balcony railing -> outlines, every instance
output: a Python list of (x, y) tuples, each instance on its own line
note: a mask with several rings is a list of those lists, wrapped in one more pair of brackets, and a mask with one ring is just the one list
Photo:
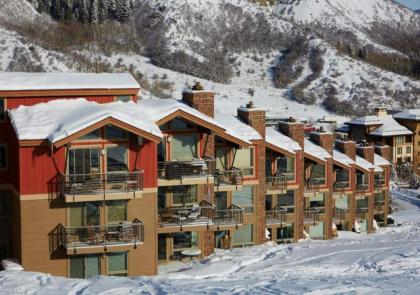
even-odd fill
[(76, 252), (77, 248), (86, 247), (104, 247), (106, 251), (107, 246), (130, 244), (139, 244), (144, 242), (144, 223), (136, 219), (132, 222), (124, 222), (117, 224), (75, 227), (65, 227), (62, 233), (62, 241), (65, 248), (72, 249)]
[(320, 213), (321, 213), (319, 209), (317, 208), (307, 208), (304, 212), (304, 217), (305, 223), (313, 223), (314, 225), (319, 221)]
[(221, 170), (216, 169), (215, 174), (215, 185), (218, 186), (240, 185), (242, 185), (243, 181), (243, 176), (242, 171), (238, 169), (228, 170), (221, 171)]
[(374, 183), (375, 189), (378, 189), (384, 186), (385, 186), (386, 182), (384, 178), (375, 178)]
[(266, 176), (266, 186), (268, 190), (281, 190), (283, 191), (287, 189), (287, 183), (288, 179), (286, 175), (280, 174), (282, 175), (274, 176)]
[(235, 225), (237, 229), (239, 225), (243, 224), (243, 219), (244, 209), (237, 206), (233, 204), (229, 208), (222, 210), (216, 210), (215, 215), (214, 221), (216, 226), (218, 230), (220, 226), (228, 226)]
[(364, 193), (368, 191), (369, 189), (369, 184), (362, 184), (358, 183), (360, 184), (356, 184), (356, 192), (359, 193)]
[(356, 219), (359, 220), (366, 220), (367, 218), (368, 212), (368, 208), (357, 208), (356, 211)]
[(287, 221), (287, 210), (288, 209), (277, 206), (271, 210), (267, 211), (266, 212), (266, 223), (269, 224), (285, 224)]
[(162, 209), (159, 213), (159, 225), (162, 227), (168, 227), (179, 226), (181, 231), (183, 230), (183, 227), (190, 225), (206, 225), (208, 228), (213, 222), (215, 211), (215, 206), (207, 201), (203, 201), (198, 204), (194, 204), (190, 206), (185, 206), (169, 207)]
[(187, 178), (203, 178), (210, 177), (214, 175), (215, 167), (215, 160), (204, 160), (196, 159), (198, 160), (180, 161), (174, 161), (158, 162), (158, 176), (160, 179), (173, 180), (177, 180)]
[(305, 180), (305, 190), (308, 192), (319, 192), (321, 183), (321, 180), (319, 179), (310, 178)]
[(385, 211), (385, 203), (384, 201), (382, 202), (375, 202), (374, 205), (374, 210), (378, 212), (382, 212)]
[(346, 220), (347, 214), (349, 213), (349, 209), (337, 208), (336, 206), (333, 211), (333, 218), (334, 220), (338, 220), (342, 221)]
[(59, 190), (62, 195), (76, 195), (103, 194), (121, 192), (134, 192), (143, 190), (143, 171), (136, 171), (134, 172), (118, 172), (98, 174), (78, 174), (68, 175), (60, 174), (59, 179)]
[(334, 192), (342, 192), (346, 190), (347, 189), (349, 189), (350, 183), (347, 181), (336, 181), (333, 186)]

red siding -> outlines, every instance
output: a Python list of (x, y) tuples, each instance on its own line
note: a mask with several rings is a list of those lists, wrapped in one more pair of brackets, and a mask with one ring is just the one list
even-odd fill
[(150, 188), (157, 187), (157, 145), (155, 142), (147, 141), (140, 147), (140, 151), (137, 163), (135, 168), (144, 170), (144, 188)]
[[(25, 97), (17, 98), (8, 98), (7, 101), (7, 109), (12, 109), (16, 108), (21, 105), (28, 106), (34, 105), (40, 103), (47, 102), (52, 100), (63, 99), (74, 99), (80, 97), (80, 96), (76, 97), (37, 97), (23, 98)], [(85, 98), (89, 101), (95, 101), (99, 103), (106, 103), (113, 102), (115, 96), (82, 96)]]

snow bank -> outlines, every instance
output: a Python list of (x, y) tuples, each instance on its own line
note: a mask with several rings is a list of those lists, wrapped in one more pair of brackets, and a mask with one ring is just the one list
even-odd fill
[(3, 260), (2, 261), (2, 266), (4, 270), (9, 271), (23, 271), (24, 269), (19, 263), (17, 259), (5, 259)]

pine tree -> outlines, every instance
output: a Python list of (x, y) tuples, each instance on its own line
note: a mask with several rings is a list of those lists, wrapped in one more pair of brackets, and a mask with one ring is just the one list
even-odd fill
[(91, 6), (90, 23), (95, 24), (99, 23), (98, 22), (98, 0), (92, 0)]
[(108, 0), (104, 0), (99, 2), (99, 11), (98, 15), (100, 23), (101, 22), (106, 21), (108, 18)]
[(89, 21), (89, 15), (88, 6), (86, 2), (88, 0), (80, 0), (79, 5), (80, 21), (83, 23), (88, 23)]
[(125, 22), (129, 19), (130, 11), (130, 0), (118, 0), (116, 4), (117, 4), (117, 20), (121, 22)]

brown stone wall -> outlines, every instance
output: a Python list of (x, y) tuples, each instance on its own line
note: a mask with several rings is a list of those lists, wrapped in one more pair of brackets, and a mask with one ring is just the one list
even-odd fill
[(299, 122), (292, 122), (294, 123), (286, 122), (279, 122), (278, 125), (278, 129), (283, 133), (294, 140), (299, 143), (299, 144), (303, 149), (304, 145), (304, 124)]
[(335, 142), (335, 146), (343, 153), (353, 160), (357, 159), (356, 158), (356, 142), (352, 141), (344, 141), (338, 140)]
[(296, 241), (303, 238), (304, 222), (304, 164), (304, 157), (302, 151), (298, 151), (296, 154), (296, 174), (297, 178), (296, 180), (299, 185), (298, 189), (296, 190), (295, 203), (295, 213), (296, 211), (295, 218), (296, 216), (294, 230), (295, 228), (295, 239)]
[(211, 91), (199, 91), (189, 90), (182, 93), (182, 100), (188, 105), (193, 108), (194, 108), (210, 117), (214, 118), (214, 99), (215, 93)]
[(247, 124), (252, 127), (265, 139), (265, 128), (266, 130), (265, 121), (266, 115), (265, 111), (257, 109), (239, 108), (238, 111), (238, 116)]
[(376, 146), (374, 147), (375, 153), (376, 153), (384, 158), (389, 161), (391, 161), (391, 150), (390, 146), (386, 146), (388, 145), (384, 146)]
[(357, 154), (361, 157), (373, 164), (374, 164), (374, 154), (375, 148), (372, 146), (358, 146), (357, 149)]

